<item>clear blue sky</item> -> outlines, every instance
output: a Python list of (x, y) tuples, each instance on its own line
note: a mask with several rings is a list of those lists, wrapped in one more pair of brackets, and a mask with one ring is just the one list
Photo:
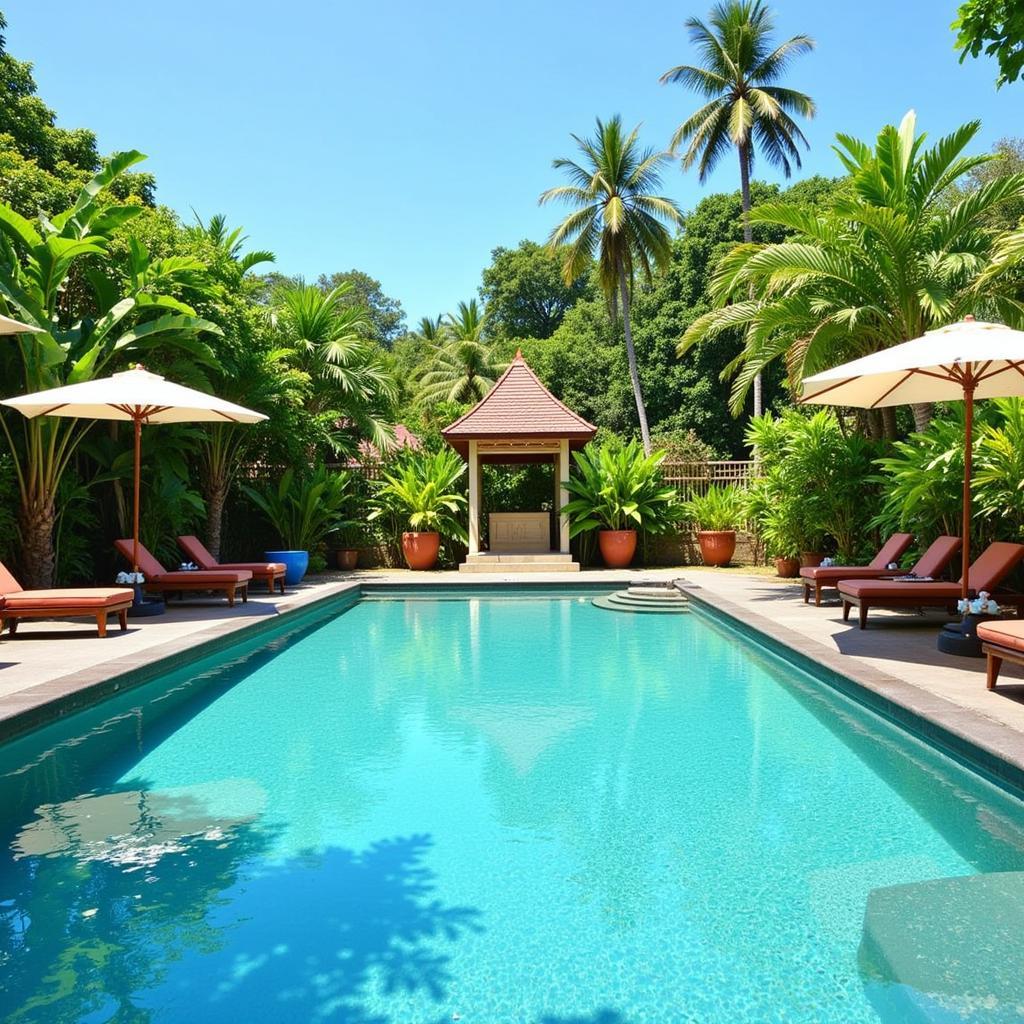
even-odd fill
[[(697, 101), (678, 87), (660, 87), (658, 74), (692, 58), (682, 25), (687, 15), (705, 15), (711, 0), (692, 3), (522, 0), (371, 3), (246, 0), (108, 0), (92, 5), (56, 0), (0, 0), (8, 18), (8, 51), (33, 62), (41, 94), (68, 127), (85, 126), (97, 131), (102, 152), (137, 147), (158, 179), (158, 198), (186, 215), (222, 212), (248, 232), (252, 245), (276, 251), (280, 271), (307, 275), (357, 267), (376, 277), (405, 307), (411, 323), (474, 295), (492, 247), (545, 238), (559, 211), (536, 206), (539, 192), (557, 182), (550, 160), (571, 152), (570, 132), (589, 133), (595, 115), (621, 114), (627, 123), (643, 122), (643, 138), (660, 146)], [(934, 137), (973, 117), (983, 119), (982, 148), (1005, 135), (1023, 133), (1024, 84), (995, 90), (996, 65), (987, 57), (959, 66), (949, 28), (958, 0), (776, 0), (779, 35), (806, 32), (818, 41), (818, 50), (794, 65), (788, 83), (815, 96), (820, 113), (805, 131), (812, 145), (802, 173), (838, 173), (830, 143), (837, 129), (867, 138), (914, 106), (921, 127)], [(737, 170), (730, 160), (703, 189), (693, 175), (670, 170), (664, 189), (690, 209), (706, 191), (737, 188)]]

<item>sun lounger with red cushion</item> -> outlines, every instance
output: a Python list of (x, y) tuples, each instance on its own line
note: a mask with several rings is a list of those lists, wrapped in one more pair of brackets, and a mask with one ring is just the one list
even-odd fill
[[(252, 572), (242, 570), (194, 571), (167, 571), (149, 551), (140, 543), (138, 547), (138, 565), (145, 577), (144, 587), (148, 591), (160, 593), (183, 593), (189, 591), (206, 591), (223, 592), (227, 598), (229, 606), (234, 606), (236, 592), (240, 595), (244, 603), (247, 599), (247, 587), (252, 578)], [(129, 539), (117, 539), (114, 546), (131, 565), (133, 554), (133, 541)]]
[(827, 586), (835, 587), (839, 580), (851, 578), (875, 579), (902, 574), (900, 569), (891, 570), (887, 568), (891, 563), (897, 563), (912, 542), (913, 536), (907, 533), (896, 533), (890, 537), (867, 566), (822, 566), (801, 568), (800, 574), (802, 578), (804, 604), (808, 603), (812, 585), (815, 593), (815, 605), (820, 606), (822, 589)]
[(105, 637), (107, 616), (116, 612), (122, 632), (127, 630), (127, 609), (132, 605), (134, 594), (131, 588), (68, 588), (33, 590), (24, 590), (10, 572), (0, 562), (0, 632), (8, 622), (11, 635), (15, 633), (19, 619), (26, 618), (61, 619), (65, 618), (92, 617), (96, 619), (98, 636)]
[(986, 685), (989, 690), (995, 689), (1002, 664), (1004, 660), (1024, 665), (1024, 620), (1019, 618), (1012, 620), (996, 620), (978, 623), (977, 636), (982, 642), (982, 649), (987, 658), (986, 675)]
[(284, 594), (286, 566), (282, 563), (268, 562), (219, 563), (197, 537), (190, 535), (177, 537), (178, 545), (191, 561), (204, 570), (241, 570), (251, 572), (254, 580), (258, 580), (266, 583), (269, 591), (273, 593), (276, 585), (280, 587), (280, 592)]
[[(876, 607), (895, 609), (902, 608), (946, 608), (951, 616), (955, 614), (956, 605), (962, 593), (962, 582), (889, 580), (841, 580), (838, 588), (843, 602), (843, 619), (848, 620), (851, 606), (858, 605), (860, 629), (865, 629), (869, 608)], [(968, 569), (968, 587), (975, 594), (986, 590), (997, 600), (1016, 605), (1019, 616), (1024, 609), (1024, 595), (999, 595), (995, 589), (1024, 558), (1024, 545), (1006, 542), (993, 542)]]
[[(825, 586), (837, 587), (840, 581), (850, 579), (870, 580), (891, 578), (906, 575), (937, 577), (945, 572), (953, 558), (960, 549), (962, 542), (959, 537), (941, 536), (934, 541), (910, 570), (889, 570), (884, 567), (899, 558), (909, 545), (911, 534), (894, 534), (867, 567), (846, 567), (838, 566), (801, 568), (800, 573), (803, 578), (804, 602), (808, 603), (811, 586), (815, 588), (816, 606), (820, 606), (821, 591)], [(890, 545), (894, 550), (898, 539), (901, 543), (898, 554), (888, 558)], [(907, 544), (902, 544), (902, 538), (907, 538)]]

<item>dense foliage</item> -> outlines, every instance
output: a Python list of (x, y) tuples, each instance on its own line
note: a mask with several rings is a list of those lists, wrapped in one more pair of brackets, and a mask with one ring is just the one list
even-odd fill
[[(63, 128), (37, 93), (30, 66), (7, 53), (0, 33), (0, 311), (43, 329), (33, 337), (0, 338), (0, 392), (5, 396), (115, 372), (140, 359), (157, 372), (266, 413), (265, 424), (147, 427), (143, 450), (143, 540), (172, 559), (175, 533), (200, 532), (215, 555), (244, 560), (280, 543), (324, 549), (335, 543), (387, 551), (408, 526), (435, 524), (457, 543), (465, 538), (463, 465), (439, 432), (487, 391), (519, 349), (554, 395), (599, 427), (598, 440), (576, 461), (573, 517), (578, 547), (593, 523), (636, 523), (650, 534), (678, 529), (681, 506), (661, 480), (659, 462), (758, 457), (761, 477), (743, 497), (741, 514), (772, 555), (822, 547), (853, 559), (871, 547), (873, 532), (904, 526), (922, 538), (959, 527), (958, 408), (800, 414), (789, 408), (794, 388), (804, 374), (903, 340), (969, 312), (1015, 324), (1024, 322), (1024, 142), (1003, 138), (989, 157), (967, 153), (979, 127), (972, 122), (927, 146), (911, 115), (869, 145), (840, 133), (838, 178), (808, 178), (783, 189), (751, 179), (755, 155), (787, 173), (800, 166), (801, 118), (813, 115), (814, 101), (786, 84), (790, 63), (813, 46), (805, 34), (775, 44), (770, 10), (757, 0), (728, 0), (688, 25), (697, 56), (664, 75), (704, 100), (663, 149), (646, 146), (615, 117), (598, 122), (592, 138), (577, 138), (579, 157), (554, 163), (568, 180), (542, 197), (571, 207), (545, 245), (528, 239), (492, 251), (476, 296), (409, 326), (401, 302), (360, 269), (322, 272), (312, 284), (272, 268), (274, 254), (221, 215), (181, 215), (158, 203), (157, 183), (135, 152), (104, 158), (92, 131)], [(0, 410), (0, 552), (29, 584), (110, 579), (109, 538), (129, 530), (131, 508), (130, 437), (122, 425), (55, 419), (31, 420)], [(1024, 428), (1018, 404), (978, 403), (974, 528), (980, 538), (1024, 535)], [(993, 52), (1010, 82), (1020, 73), (1013, 5), (974, 0), (961, 5), (959, 27), (964, 53)], [(554, 507), (549, 465), (487, 467), (482, 487), (484, 509)], [(707, 195), (689, 211), (678, 210), (663, 179), (675, 152), (703, 178), (721, 158), (739, 157), (738, 191)], [(724, 522), (736, 518), (736, 494), (715, 491), (690, 517)], [(753, 383), (762, 377), (765, 415), (751, 420)], [(369, 475), (344, 472), (355, 463), (373, 463)]]
[(645, 456), (636, 440), (622, 446), (613, 443), (591, 444), (574, 455), (574, 467), (566, 487), (572, 497), (562, 510), (569, 516), (570, 537), (594, 530), (637, 530), (649, 534), (665, 533), (679, 522), (681, 512), (674, 489), (665, 485), (660, 475), (660, 465), (664, 458), (663, 451)]
[(996, 57), (999, 68), (997, 86), (1016, 81), (1024, 67), (1024, 9), (1017, 0), (967, 0), (958, 8), (958, 16), (952, 27), (958, 32), (956, 46), (961, 49), (961, 63), (968, 55), (975, 57), (982, 53)]

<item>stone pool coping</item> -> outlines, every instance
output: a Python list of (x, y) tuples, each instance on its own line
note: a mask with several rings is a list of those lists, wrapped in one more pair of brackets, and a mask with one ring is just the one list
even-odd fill
[(1017, 797), (1024, 799), (1024, 736), (1017, 730), (856, 659), (831, 649), (797, 631), (750, 610), (691, 580), (680, 578), (673, 584), (702, 610), (698, 612), (723, 620), (729, 628), (766, 648), (771, 653), (889, 721)]

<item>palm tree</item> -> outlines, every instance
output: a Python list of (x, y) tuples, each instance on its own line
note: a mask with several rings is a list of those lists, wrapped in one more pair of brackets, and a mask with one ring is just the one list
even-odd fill
[[(678, 127), (671, 141), (672, 152), (688, 142), (682, 161), (684, 169), (699, 163), (699, 179), (703, 184), (730, 147), (735, 146), (739, 158), (744, 241), (752, 242), (750, 181), (757, 147), (772, 166), (780, 167), (788, 179), (794, 166), (801, 167), (798, 144), (809, 145), (792, 115), (813, 118), (816, 106), (808, 95), (776, 84), (793, 58), (808, 52), (816, 45), (809, 36), (797, 35), (778, 46), (772, 46), (773, 14), (760, 0), (728, 0), (713, 7), (708, 25), (696, 17), (686, 20), (690, 40), (702, 56), (702, 65), (678, 65), (661, 76), (661, 83), (680, 83), (709, 101)], [(761, 376), (754, 380), (754, 415), (761, 415)]]
[[(979, 121), (968, 123), (926, 150), (911, 110), (899, 126), (885, 126), (874, 147), (840, 134), (836, 150), (850, 178), (850, 195), (836, 199), (822, 214), (785, 202), (763, 204), (752, 212), (752, 221), (784, 228), (797, 236), (780, 244), (736, 246), (719, 264), (712, 281), (712, 297), (720, 307), (694, 321), (679, 346), (680, 355), (697, 342), (733, 328), (745, 329), (745, 345), (733, 368), (738, 370), (732, 393), (733, 412), (741, 411), (750, 382), (771, 362), (784, 356), (795, 386), (806, 375), (907, 340), (971, 312), (980, 301), (989, 301), (1008, 322), (1023, 317), (1024, 307), (998, 272), (984, 273), (993, 258), (1013, 252), (1012, 235), (999, 236), (983, 226), (995, 205), (1024, 196), (1024, 173), (993, 179), (949, 206), (950, 187), (990, 157), (961, 155), (980, 127)], [(916, 427), (923, 431), (930, 418), (930, 406), (914, 406)]]
[[(307, 409), (325, 423), (340, 423), (354, 427), (382, 451), (392, 447), (394, 435), (390, 419), (391, 406), (397, 394), (396, 383), (373, 343), (366, 340), (369, 318), (365, 309), (345, 300), (352, 287), (347, 281), (328, 292), (300, 280), (284, 285), (275, 296), (275, 318), (290, 346), (294, 364), (309, 376), (312, 388)], [(336, 448), (344, 447), (336, 434), (333, 443)]]
[(638, 128), (625, 135), (618, 114), (605, 123), (598, 117), (595, 136), (589, 139), (572, 136), (584, 157), (583, 164), (564, 158), (554, 160), (553, 168), (567, 172), (571, 184), (548, 189), (539, 197), (541, 205), (556, 199), (577, 207), (552, 232), (547, 243), (553, 252), (565, 245), (564, 280), (570, 285), (591, 267), (596, 255), (598, 280), (615, 314), (621, 302), (627, 359), (645, 453), (650, 454), (650, 434), (638, 371), (630, 317), (632, 283), (638, 271), (649, 283), (653, 268), (664, 269), (670, 261), (672, 238), (665, 224), (682, 225), (682, 213), (672, 200), (652, 193), (661, 184), (660, 168), (671, 156), (666, 153), (639, 149)]
[(492, 387), (502, 368), (494, 362), (490, 346), (483, 340), (487, 317), (474, 298), (468, 302), (459, 302), (457, 314), (449, 314), (443, 322), (424, 318), (421, 322), (420, 336), (430, 341), (432, 350), (431, 359), (420, 379), (420, 387), (417, 398), (422, 405), (446, 402), (466, 403), (479, 401)]

